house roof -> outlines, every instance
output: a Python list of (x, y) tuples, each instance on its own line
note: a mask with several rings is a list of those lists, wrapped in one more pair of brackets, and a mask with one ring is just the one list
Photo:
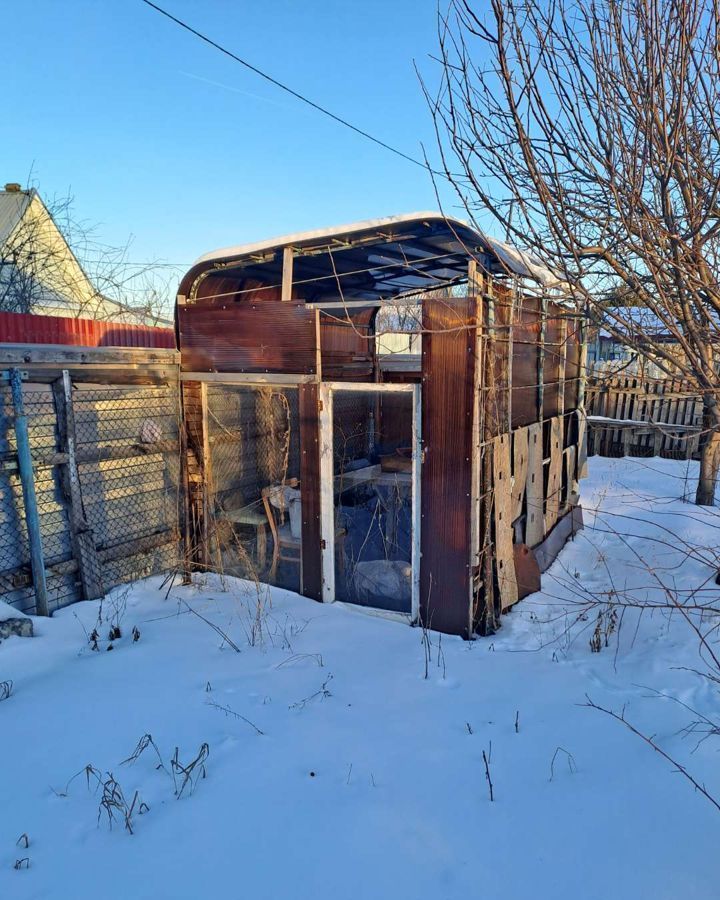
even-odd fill
[[(36, 285), (33, 289), (32, 312), (61, 316), (83, 314), (91, 317), (144, 322), (143, 313), (100, 294), (64, 236), (36, 189), (0, 190), (0, 259), (4, 249), (8, 254), (6, 265), (21, 270), (25, 264), (36, 272)], [(42, 254), (46, 254), (46, 264), (42, 264)], [(20, 245), (8, 250), (15, 241)]]
[(200, 277), (219, 269), (227, 276), (235, 268), (246, 278), (277, 287), (282, 281), (283, 249), (290, 246), (294, 252), (293, 285), (304, 287), (307, 299), (320, 300), (342, 293), (345, 298), (379, 299), (467, 279), (468, 260), (474, 258), (488, 271), (532, 279), (545, 287), (559, 286), (558, 279), (552, 272), (524, 252), (484, 234), (465, 222), (436, 212), (416, 212), (332, 227), (299, 232), (242, 245), (226, 247), (201, 256), (183, 281), (180, 292), (186, 295)]

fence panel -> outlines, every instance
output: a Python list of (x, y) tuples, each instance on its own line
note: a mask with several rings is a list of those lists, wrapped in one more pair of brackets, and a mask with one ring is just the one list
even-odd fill
[(645, 378), (630, 374), (590, 375), (586, 391), (586, 404), (589, 425), (588, 454), (615, 457), (630, 455), (644, 457), (659, 456), (678, 459), (691, 459), (697, 455), (702, 424), (702, 399), (689, 382), (675, 378)]
[[(152, 374), (140, 379), (150, 383), (93, 383), (63, 375), (61, 363), (55, 370), (45, 361), (39, 374), (30, 368), (22, 387), (32, 460), (50, 612), (87, 596), (98, 597), (114, 586), (176, 566), (179, 558), (180, 512), (180, 419), (177, 365), (154, 384)], [(36, 611), (21, 480), (18, 474), (12, 398), (6, 381), (0, 384), (0, 598), (26, 612)], [(126, 380), (120, 366), (114, 373), (119, 382)], [(88, 595), (88, 585), (95, 585), (95, 592)], [(132, 379), (140, 377), (134, 364)], [(112, 371), (103, 380), (114, 380)]]

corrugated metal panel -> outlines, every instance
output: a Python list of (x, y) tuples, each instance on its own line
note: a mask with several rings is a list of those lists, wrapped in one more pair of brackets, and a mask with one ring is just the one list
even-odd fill
[(426, 300), (424, 307), (422, 418), (424, 457), (422, 468), (421, 506), (422, 512), (420, 587), (422, 619), (433, 630), (469, 636), (470, 594), (471, 459), (475, 333), (473, 326), (476, 321), (476, 301), (472, 298)]
[(183, 306), (178, 308), (182, 370), (189, 371), (315, 374), (317, 367), (317, 341), (315, 312), (306, 308), (304, 303), (259, 302), (251, 305), (204, 300), (200, 304)]
[(0, 343), (30, 343), (93, 347), (107, 346), (116, 347), (175, 348), (175, 335), (173, 329), (79, 318), (0, 312)]
[(520, 305), (514, 312), (512, 335), (512, 364), (511, 368), (512, 386), (511, 406), (513, 427), (528, 425), (538, 420), (538, 407), (539, 399), (538, 376), (540, 327), (540, 312), (538, 298), (522, 297)]

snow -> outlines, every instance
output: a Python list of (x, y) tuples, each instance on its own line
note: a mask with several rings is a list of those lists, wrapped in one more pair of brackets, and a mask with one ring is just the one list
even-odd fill
[(195, 261), (194, 266), (204, 263), (255, 255), (282, 247), (317, 243), (339, 237), (348, 237), (359, 232), (375, 230), (391, 230), (394, 226), (420, 223), (437, 220), (448, 223), (452, 230), (460, 228), (474, 231), (479, 242), (485, 244), (511, 272), (535, 279), (546, 287), (562, 287), (557, 276), (528, 253), (478, 231), (469, 223), (436, 211), (423, 211), (366, 220), (354, 223), (311, 230), (289, 234), (246, 244), (229, 246), (212, 251), (201, 256)]
[[(614, 592), (614, 600), (664, 602), (660, 581), (714, 602), (718, 512), (694, 508), (679, 498), (692, 492), (695, 465), (676, 461), (593, 458), (582, 491), (587, 526), (544, 576), (544, 592), (524, 600), (505, 620), (501, 633), (470, 643), (433, 634), (427, 679), (422, 631), (338, 604), (323, 605), (274, 589), (251, 647), (255, 586), (211, 577), (186, 588), (151, 579), (104, 602), (99, 652), (90, 651), (87, 638), (97, 622), (99, 603), (77, 603), (48, 620), (35, 618), (35, 639), (9, 638), (0, 645), (0, 680), (13, 679), (13, 694), (0, 704), (0, 898), (194, 898), (224, 896), (279, 898), (563, 898), (716, 898), (718, 812), (664, 759), (617, 722), (585, 705), (587, 698), (620, 712), (720, 795), (715, 737), (700, 743), (680, 731), (694, 716), (685, 708), (652, 692), (668, 694), (711, 717), (717, 716), (717, 691), (689, 669), (705, 669), (695, 634), (678, 612), (621, 610), (617, 630), (597, 654), (589, 650), (598, 612), (585, 610), (589, 592)], [(102, 792), (86, 782), (87, 764), (114, 775), (129, 803), (137, 790), (150, 811), (133, 817), (133, 834), (97, 815)], [(149, 732), (168, 769), (174, 752), (187, 764), (207, 742), (206, 776), (178, 799), (151, 746), (134, 763), (122, 763)], [(123, 636), (105, 650), (112, 616), (119, 617)], [(495, 801), (489, 799), (482, 753), (489, 755)], [(241, 652), (235, 652), (208, 623), (224, 631)], [(30, 868), (12, 868), (27, 856)]]
[(0, 622), (3, 622), (9, 619), (23, 619), (28, 617), (24, 613), (18, 610), (4, 601), (0, 600)]

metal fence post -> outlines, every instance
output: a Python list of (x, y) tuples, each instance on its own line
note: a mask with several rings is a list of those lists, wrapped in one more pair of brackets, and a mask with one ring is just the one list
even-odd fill
[(31, 565), (37, 615), (49, 616), (46, 580), (39, 519), (35, 489), (33, 465), (30, 449), (27, 416), (25, 415), (22, 390), (22, 372), (16, 368), (11, 368), (9, 372), (14, 412), (14, 424), (17, 446), (18, 467), (22, 485), (26, 524), (28, 535), (31, 559)]

